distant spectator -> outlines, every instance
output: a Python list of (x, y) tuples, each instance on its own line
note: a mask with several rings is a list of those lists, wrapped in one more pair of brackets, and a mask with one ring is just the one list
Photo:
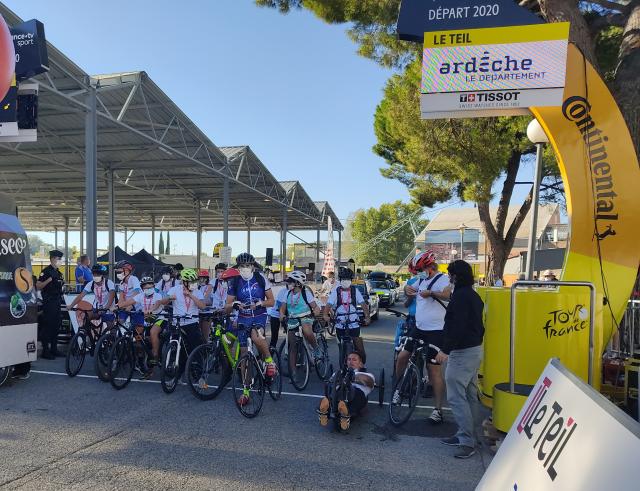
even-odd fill
[(78, 291), (82, 291), (84, 285), (93, 280), (93, 278), (90, 266), (90, 260), (87, 255), (83, 255), (79, 257), (79, 258), (75, 273), (75, 278)]
[(558, 281), (556, 276), (554, 272), (551, 270), (546, 270), (543, 275), (544, 279), (543, 281), (547, 282), (554, 281)]

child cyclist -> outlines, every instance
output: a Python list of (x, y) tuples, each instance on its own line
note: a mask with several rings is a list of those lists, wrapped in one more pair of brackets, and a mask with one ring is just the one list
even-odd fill
[[(202, 294), (207, 308), (212, 307), (212, 297), (213, 285), (210, 284), (210, 275), (208, 270), (204, 269), (200, 269), (198, 272), (198, 289)], [(202, 312), (200, 315), (200, 329), (204, 340), (208, 339), (211, 324), (212, 316), (210, 312)]]
[[(85, 285), (82, 291), (73, 301), (69, 306), (67, 310), (72, 310), (81, 300), (89, 301), (94, 309), (109, 309), (114, 303), (116, 289), (114, 283), (107, 277), (108, 271), (106, 266), (99, 264), (94, 264), (91, 269), (92, 275), (92, 280)], [(102, 320), (111, 325), (116, 317), (110, 312), (101, 313)], [(93, 312), (89, 312), (90, 320), (97, 319), (100, 315)]]
[(141, 312), (150, 327), (149, 332), (152, 348), (152, 357), (149, 361), (149, 367), (152, 368), (158, 364), (160, 348), (160, 334), (166, 323), (166, 318), (162, 315), (163, 309), (162, 299), (164, 298), (162, 294), (156, 291), (153, 278), (149, 277), (143, 277), (140, 282), (142, 292), (128, 300), (126, 300), (119, 306), (122, 308), (135, 305), (136, 310)]
[[(134, 269), (133, 265), (125, 259), (115, 264), (115, 273), (116, 277), (119, 282), (117, 286), (118, 296), (117, 298), (118, 306), (122, 309), (121, 305), (126, 301), (131, 299), (141, 292), (140, 283), (137, 277), (132, 274)], [(124, 321), (128, 316), (132, 325), (139, 326), (144, 326), (144, 318), (142, 312), (132, 311), (130, 305), (126, 311), (121, 311), (119, 315), (120, 320)]]
[[(234, 308), (234, 303), (239, 305), (236, 334), (240, 343), (241, 351), (244, 355), (247, 349), (247, 339), (249, 335), (261, 354), (266, 365), (265, 376), (274, 377), (278, 370), (270, 354), (269, 346), (263, 333), (267, 320), (267, 308), (274, 305), (274, 299), (270, 283), (256, 268), (255, 258), (250, 253), (241, 253), (236, 259), (238, 269), (240, 274), (229, 281), (227, 299), (225, 310), (229, 315)], [(246, 388), (238, 402), (242, 406), (248, 404), (250, 393)], [(252, 329), (253, 326), (258, 326), (260, 330)]]
[(176, 286), (180, 282), (176, 278), (176, 272), (172, 266), (167, 266), (162, 269), (161, 278), (155, 285), (157, 291), (164, 297), (170, 289)]
[(280, 313), (283, 320), (283, 326), (287, 327), (289, 351), (288, 355), (291, 368), (293, 371), (293, 366), (296, 362), (295, 344), (295, 334), (301, 324), (304, 337), (313, 349), (314, 357), (316, 360), (322, 358), (313, 330), (314, 315), (319, 315), (320, 311), (311, 292), (305, 285), (306, 279), (306, 275), (299, 271), (293, 271), (287, 275), (287, 281), (291, 280), (293, 284), (280, 308)]

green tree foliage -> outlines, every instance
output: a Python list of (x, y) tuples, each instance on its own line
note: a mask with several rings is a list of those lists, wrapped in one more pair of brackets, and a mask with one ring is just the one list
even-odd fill
[(28, 240), (30, 253), (32, 256), (40, 252), (40, 248), (44, 246), (45, 254), (48, 254), (48, 251), (52, 250), (55, 247), (51, 244), (46, 242), (37, 235), (33, 234), (28, 234), (27, 237)]
[[(349, 224), (349, 231), (354, 243), (355, 250), (360, 251), (354, 259), (360, 265), (374, 265), (378, 263), (389, 264), (400, 264), (412, 249), (414, 242), (414, 235), (411, 225), (407, 223), (389, 237), (372, 243), (369, 247), (363, 248), (363, 245), (369, 243), (381, 233), (397, 224), (408, 216), (417, 212), (421, 207), (415, 204), (405, 204), (398, 200), (392, 203), (383, 204), (378, 208), (370, 208), (366, 210), (360, 210), (355, 213), (353, 221)], [(420, 230), (426, 226), (427, 221), (418, 219), (413, 222), (415, 227)]]
[[(159, 244), (159, 248), (158, 250), (160, 255), (164, 254), (165, 250), (165, 248), (163, 236), (162, 232), (160, 233)], [(155, 251), (152, 251), (152, 254), (155, 254)]]
[(171, 245), (170, 238), (170, 233), (168, 230), (167, 235), (167, 239), (165, 251), (164, 250), (165, 255), (169, 255), (171, 254), (170, 249)]

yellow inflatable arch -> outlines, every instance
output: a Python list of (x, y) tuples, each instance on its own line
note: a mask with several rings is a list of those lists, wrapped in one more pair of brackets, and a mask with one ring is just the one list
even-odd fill
[[(600, 387), (601, 355), (624, 311), (635, 281), (640, 258), (640, 172), (633, 144), (625, 122), (616, 103), (604, 82), (578, 49), (570, 43), (568, 52), (566, 85), (563, 106), (531, 108), (533, 114), (544, 129), (556, 153), (565, 187), (571, 232), (561, 279), (565, 281), (587, 281), (593, 283), (597, 290), (594, 362), (594, 386)], [(530, 288), (517, 292), (515, 382), (524, 386), (534, 384), (550, 357), (559, 357), (565, 365), (586, 381), (588, 369), (589, 331), (589, 290), (563, 287), (559, 289)], [(486, 288), (479, 290), (485, 301), (485, 355), (481, 385), (485, 404), (493, 406), (494, 424), (503, 431), (508, 431), (524, 400), (525, 386), (519, 396), (495, 388), (496, 384), (503, 384), (509, 380), (509, 335), (510, 292), (505, 289)]]

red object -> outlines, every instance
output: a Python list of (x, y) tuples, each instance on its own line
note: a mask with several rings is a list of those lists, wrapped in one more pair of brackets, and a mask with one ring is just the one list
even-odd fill
[(209, 278), (210, 276), (209, 271), (205, 269), (200, 269), (198, 272), (198, 277), (204, 277)]
[(417, 255), (413, 263), (414, 269), (419, 272), (424, 270), (428, 266), (436, 263), (436, 257), (433, 251), (428, 250), (418, 256)]
[(221, 279), (226, 280), (230, 279), (231, 278), (236, 277), (240, 275), (239, 270), (235, 268), (229, 268), (222, 273)]
[(12, 84), (15, 72), (15, 51), (12, 37), (8, 27), (2, 16), (0, 14), (0, 100), (4, 99)]

